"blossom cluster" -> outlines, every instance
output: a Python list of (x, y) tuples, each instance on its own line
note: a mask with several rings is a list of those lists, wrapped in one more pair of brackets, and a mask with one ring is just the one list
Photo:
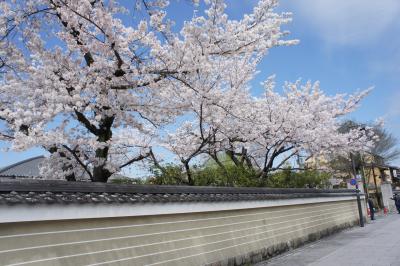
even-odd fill
[[(347, 133), (338, 133), (340, 118), (353, 111), (367, 91), (348, 97), (341, 95), (330, 97), (321, 92), (318, 84), (286, 83), (283, 95), (276, 92), (273, 77), (265, 80), (265, 94), (261, 97), (252, 97), (249, 83), (255, 76), (258, 63), (272, 47), (297, 44), (298, 40), (285, 40), (287, 33), (280, 28), (291, 20), (290, 13), (276, 14), (277, 0), (259, 0), (251, 13), (238, 20), (231, 20), (226, 13), (226, 3), (222, 0), (204, 0), (205, 12), (194, 11), (192, 19), (184, 23), (181, 29), (174, 29), (174, 21), (167, 14), (169, 2), (164, 0), (137, 0), (135, 10), (129, 10), (116, 1), (92, 0), (35, 0), (15, 1), (9, 0), (0, 2), (0, 119), (6, 127), (0, 135), (3, 140), (10, 141), (13, 149), (22, 150), (39, 145), (50, 153), (48, 160), (42, 165), (42, 175), (47, 178), (79, 179), (84, 176), (92, 180), (105, 182), (114, 173), (135, 162), (148, 160), (159, 166), (153, 147), (164, 147), (174, 154), (188, 171), (192, 160), (200, 156), (207, 156), (217, 161), (220, 152), (228, 152), (234, 160), (239, 160), (259, 169), (264, 173), (275, 166), (278, 156), (283, 163), (295, 155), (338, 151), (345, 152), (367, 148), (369, 138), (367, 130), (355, 129)], [(126, 23), (122, 16), (132, 16), (131, 23)], [(193, 1), (193, 7), (196, 11), (201, 1)]]

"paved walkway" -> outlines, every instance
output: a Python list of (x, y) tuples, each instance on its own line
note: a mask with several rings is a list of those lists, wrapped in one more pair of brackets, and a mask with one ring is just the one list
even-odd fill
[(284, 254), (268, 261), (257, 264), (257, 266), (348, 266), (400, 266), (400, 214), (392, 214), (386, 217), (380, 217), (376, 220), (362, 228), (359, 227), (339, 233), (321, 240)]

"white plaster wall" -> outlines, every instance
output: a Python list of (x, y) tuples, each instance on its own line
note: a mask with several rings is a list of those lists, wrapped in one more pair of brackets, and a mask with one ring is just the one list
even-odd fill
[(230, 210), (249, 209), (267, 207), (272, 207), (329, 202), (337, 202), (357, 199), (355, 196), (344, 196), (342, 197), (325, 197), (290, 199), (270, 200), (248, 201), (222, 202), (204, 202), (184, 203), (180, 202), (174, 203), (153, 203), (131, 204), (76, 204), (62, 205), (58, 204), (48, 205), (43, 204), (33, 205), (6, 205), (0, 206), (0, 223), (37, 221), (60, 220), (98, 218), (117, 217), (136, 216), (193, 213)]

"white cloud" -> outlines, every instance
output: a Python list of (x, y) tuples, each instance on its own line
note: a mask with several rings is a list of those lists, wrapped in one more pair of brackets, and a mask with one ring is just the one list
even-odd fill
[(374, 40), (378, 40), (379, 36), (392, 27), (400, 15), (400, 0), (285, 0), (281, 0), (285, 9), (291, 9), (295, 14), (299, 18), (311, 26), (328, 43), (345, 45), (350, 44), (358, 44), (361, 42), (368, 42)]

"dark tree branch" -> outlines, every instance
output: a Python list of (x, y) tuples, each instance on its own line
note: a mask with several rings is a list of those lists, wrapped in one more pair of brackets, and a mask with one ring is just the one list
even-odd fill
[(71, 149), (66, 145), (61, 145), (67, 150), (68, 150), (75, 159), (82, 167), (87, 173), (89, 176), (92, 182), (93, 181), (94, 181), (93, 175), (92, 174), (88, 169), (87, 167), (81, 160), (77, 155), (75, 151)]
[(82, 113), (76, 110), (74, 110), (75, 113), (79, 122), (81, 122), (92, 134), (97, 135), (99, 134), (99, 129), (97, 128), (93, 125), (90, 122)]
[(127, 162), (123, 164), (120, 166), (119, 167), (119, 168), (123, 168), (135, 162), (140, 161), (150, 156), (150, 153), (145, 153), (147, 154), (136, 156), (138, 157), (133, 158)]

